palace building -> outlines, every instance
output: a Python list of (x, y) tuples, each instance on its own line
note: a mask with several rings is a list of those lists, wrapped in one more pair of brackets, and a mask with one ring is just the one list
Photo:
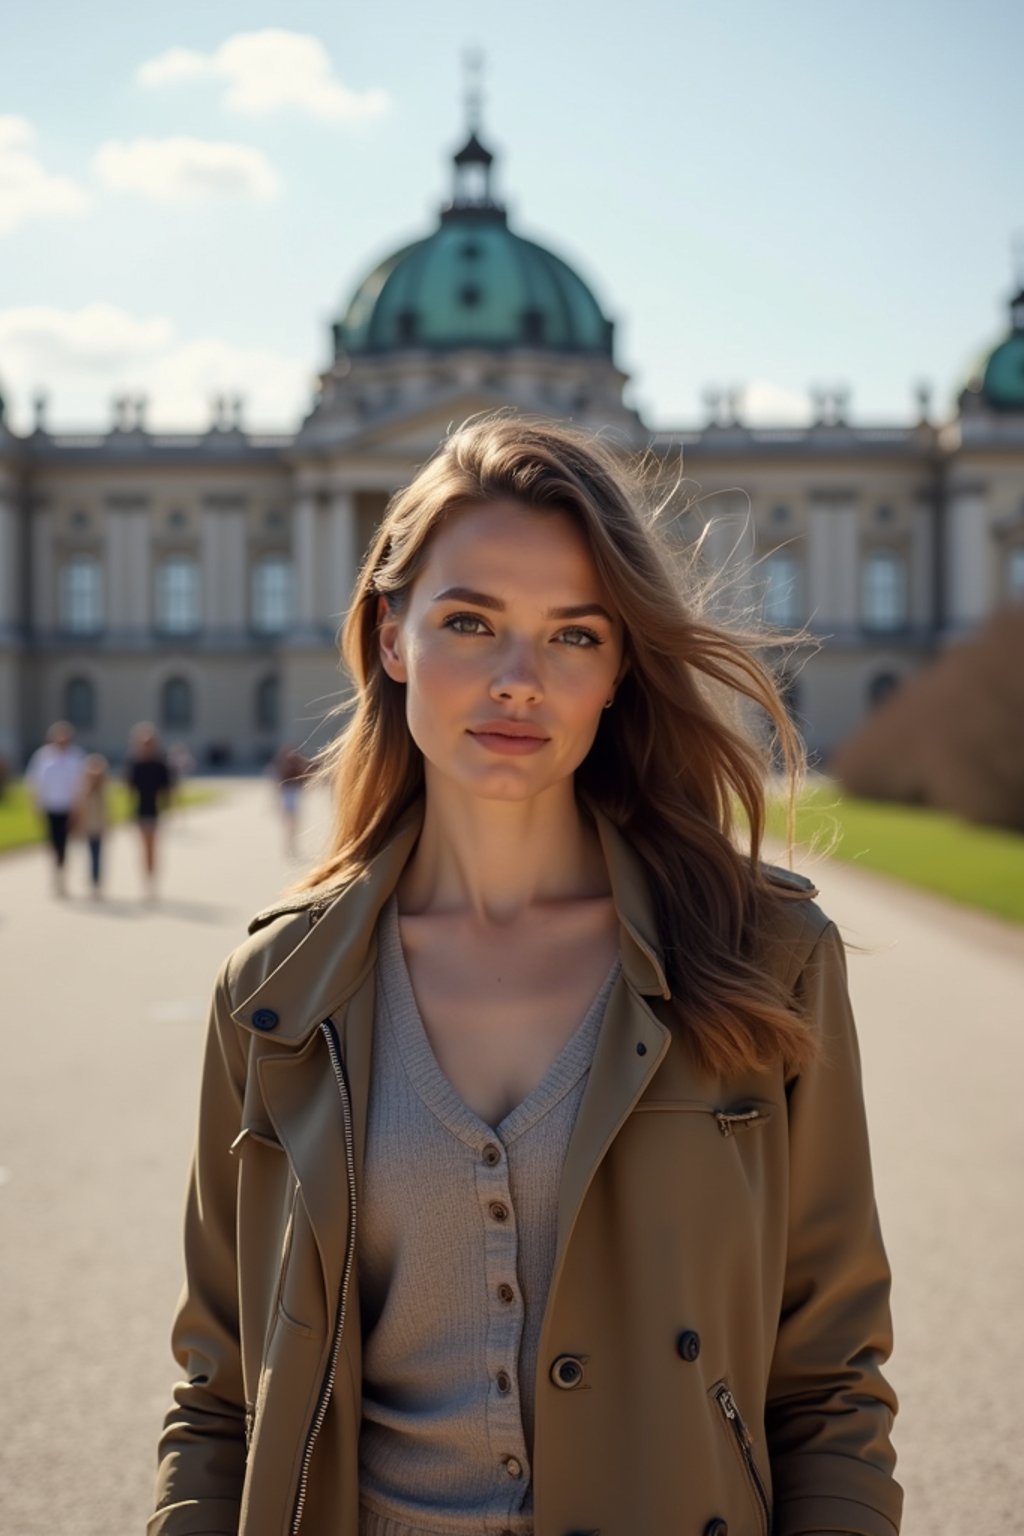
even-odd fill
[(781, 626), (804, 626), (820, 642), (789, 683), (790, 702), (811, 748), (824, 758), (882, 696), (1006, 601), (1024, 598), (1024, 289), (1012, 300), (1006, 339), (978, 362), (947, 421), (930, 420), (928, 394), (920, 390), (916, 425), (855, 425), (842, 392), (817, 392), (810, 426), (768, 428), (743, 423), (734, 396), (707, 393), (708, 420), (676, 431), (651, 431), (623, 401), (627, 377), (616, 363), (614, 326), (581, 276), (550, 250), (516, 233), (492, 190), (493, 157), (474, 130), (454, 158), (452, 195), (433, 230), (373, 267), (332, 329), (333, 353), (310, 413), (297, 430), (270, 435), (245, 430), (238, 400), (220, 400), (207, 430), (186, 434), (149, 431), (143, 401), (119, 400), (110, 430), (90, 435), (53, 430), (38, 399), (34, 430), (17, 436), (0, 420), (0, 754), (19, 767), (56, 717), (72, 720), (84, 745), (119, 760), (134, 722), (148, 718), (204, 765), (247, 768), (265, 762), (283, 740), (320, 746), (341, 688), (335, 639), (364, 549), (390, 495), (407, 482), (454, 422), (503, 405), (570, 420), (663, 463), (667, 482), (682, 474), (697, 498), (685, 537), (709, 519), (706, 558), (729, 572), (726, 594)]

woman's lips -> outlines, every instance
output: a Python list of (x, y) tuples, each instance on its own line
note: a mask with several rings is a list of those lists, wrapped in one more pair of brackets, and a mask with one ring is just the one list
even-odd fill
[(528, 755), (534, 753), (547, 744), (548, 738), (539, 736), (513, 735), (485, 730), (467, 732), (476, 740), (487, 749), (504, 755)]

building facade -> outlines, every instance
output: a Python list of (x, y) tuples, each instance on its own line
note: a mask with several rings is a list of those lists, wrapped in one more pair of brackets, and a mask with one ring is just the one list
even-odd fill
[(0, 755), (18, 767), (57, 717), (72, 720), (85, 747), (121, 758), (133, 723), (146, 718), (206, 765), (262, 764), (283, 740), (319, 747), (332, 728), (328, 713), (345, 698), (335, 641), (363, 552), (391, 494), (407, 482), (453, 424), (483, 410), (509, 406), (599, 429), (626, 453), (646, 452), (669, 483), (682, 471), (694, 506), (678, 524), (686, 540), (708, 527), (703, 558), (725, 578), (720, 601), (815, 636), (789, 686), (792, 706), (811, 748), (823, 758), (892, 687), (1007, 601), (1024, 598), (1024, 289), (1012, 301), (1007, 339), (978, 363), (949, 421), (932, 421), (923, 391), (916, 425), (867, 427), (849, 422), (842, 394), (819, 392), (809, 427), (761, 428), (739, 420), (735, 397), (708, 395), (709, 419), (697, 428), (651, 432), (623, 400), (627, 377), (615, 362), (614, 328), (581, 278), (552, 252), (515, 234), (491, 187), (492, 157), (474, 130), (454, 159), (452, 196), (433, 231), (372, 269), (332, 329), (333, 353), (310, 414), (296, 431), (272, 435), (245, 431), (238, 400), (220, 400), (206, 432), (174, 434), (147, 430), (144, 401), (120, 400), (109, 431), (87, 435), (51, 430), (40, 398), (33, 431), (15, 436), (0, 417)]

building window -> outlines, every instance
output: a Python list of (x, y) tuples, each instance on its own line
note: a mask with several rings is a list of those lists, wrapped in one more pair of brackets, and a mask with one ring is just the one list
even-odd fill
[(1010, 548), (1007, 561), (1007, 594), (1011, 600), (1024, 600), (1024, 545), (1017, 545)]
[(890, 551), (877, 551), (868, 555), (864, 563), (862, 575), (862, 620), (865, 628), (878, 631), (890, 631), (902, 628), (907, 623), (907, 588), (906, 563), (900, 555)]
[(256, 729), (262, 732), (275, 732), (279, 729), (280, 713), (280, 679), (272, 674), (261, 679), (256, 688), (255, 705)]
[(63, 566), (61, 576), (60, 611), (61, 626), (66, 632), (82, 635), (99, 633), (103, 621), (102, 570), (99, 560), (92, 556), (81, 555), (70, 558)]
[(868, 688), (868, 700), (871, 707), (877, 707), (899, 687), (900, 680), (895, 674), (886, 672), (878, 674), (871, 679)]
[(196, 561), (188, 557), (175, 556), (165, 560), (158, 566), (156, 602), (157, 627), (163, 632), (177, 635), (194, 633), (199, 629), (200, 619), (199, 590), (199, 570)]
[(792, 554), (781, 550), (767, 556), (761, 563), (761, 572), (763, 580), (763, 618), (767, 624), (777, 627), (791, 627), (801, 623), (800, 580), (799, 558)]
[(292, 595), (292, 569), (290, 560), (282, 556), (272, 556), (259, 561), (253, 566), (251, 598), (253, 629), (264, 634), (279, 634), (287, 630), (291, 621)]
[(63, 715), (78, 731), (90, 731), (95, 728), (96, 712), (96, 692), (94, 684), (88, 678), (72, 677), (65, 685), (64, 692)]
[(170, 677), (163, 685), (160, 698), (160, 720), (162, 728), (166, 731), (188, 731), (193, 727), (194, 713), (193, 688), (189, 681), (182, 677)]

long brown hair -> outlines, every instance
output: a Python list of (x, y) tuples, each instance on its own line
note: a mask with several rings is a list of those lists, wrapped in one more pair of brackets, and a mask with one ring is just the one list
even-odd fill
[[(587, 538), (596, 569), (622, 617), (628, 668), (575, 780), (579, 798), (600, 808), (623, 832), (648, 871), (657, 909), (669, 984), (696, 1058), (705, 1069), (726, 1074), (779, 1061), (795, 1067), (812, 1051), (809, 1029), (754, 957), (758, 923), (772, 895), (759, 865), (771, 751), (783, 762), (792, 796), (802, 767), (802, 749), (771, 671), (759, 656), (765, 633), (729, 628), (707, 616), (698, 583), (680, 581), (679, 539), (671, 539), (656, 511), (642, 511), (651, 498), (641, 472), (632, 473), (605, 443), (563, 424), (502, 413), (475, 418), (448, 437), (407, 488), (394, 495), (367, 553), (342, 632), (342, 659), (355, 687), (348, 722), (321, 756), (317, 774), (333, 791), (333, 823), (329, 854), (292, 889), (344, 886), (361, 875), (425, 785), (422, 757), (406, 726), (404, 688), (385, 675), (377, 645), (379, 595), (399, 612), (425, 560), (428, 541), (448, 512), (465, 504), (512, 499), (537, 510), (557, 510), (573, 517)], [(743, 716), (753, 704), (775, 731), (772, 750)]]

